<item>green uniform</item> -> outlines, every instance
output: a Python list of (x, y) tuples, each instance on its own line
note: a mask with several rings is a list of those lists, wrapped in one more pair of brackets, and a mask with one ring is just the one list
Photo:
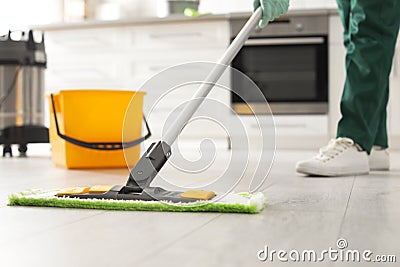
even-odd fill
[(340, 106), (342, 115), (337, 132), (337, 137), (347, 137), (352, 139), (369, 153), (374, 144), (385, 148), (388, 147), (386, 120), (386, 113), (389, 91), (389, 79), (397, 36), (399, 31), (400, 15), (400, 0), (337, 0), (339, 11), (344, 28), (344, 44), (347, 51), (345, 63), (347, 75)]

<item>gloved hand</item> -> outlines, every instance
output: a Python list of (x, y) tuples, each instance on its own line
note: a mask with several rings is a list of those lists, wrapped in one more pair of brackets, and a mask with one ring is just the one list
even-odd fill
[(262, 12), (262, 17), (260, 21), (259, 26), (260, 28), (264, 28), (269, 22), (274, 20), (276, 18), (286, 13), (287, 13), (289, 5), (289, 0), (254, 0), (253, 5), (255, 11), (261, 4)]

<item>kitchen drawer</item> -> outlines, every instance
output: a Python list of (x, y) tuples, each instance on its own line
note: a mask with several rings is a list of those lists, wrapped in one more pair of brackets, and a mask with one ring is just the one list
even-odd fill
[(100, 51), (119, 51), (126, 48), (125, 28), (103, 28), (101, 29), (70, 30), (60, 31), (52, 31), (46, 33), (46, 48), (49, 53), (60, 51), (71, 53), (72, 52), (79, 54), (92, 53), (96, 53)]
[[(317, 136), (322, 135), (326, 136), (328, 127), (328, 115), (275, 115), (274, 118), (275, 128), (275, 132), (276, 136)], [(248, 136), (260, 136), (260, 127), (271, 127), (271, 125), (263, 125), (263, 120), (259, 124), (254, 116), (241, 116), (241, 119), (245, 128), (247, 132)], [(263, 119), (265, 120), (269, 123), (269, 119)], [(232, 113), (231, 116), (235, 116)]]
[[(144, 110), (150, 121), (155, 133), (155, 136), (160, 136), (165, 123), (169, 115), (173, 112), (176, 114), (181, 112), (187, 102), (191, 99), (198, 87), (196, 84), (189, 87), (183, 87), (168, 93), (164, 92), (158, 88), (147, 88), (147, 93), (144, 104)], [(226, 133), (224, 133), (219, 130), (220, 126), (210, 121), (215, 120), (224, 124), (224, 122), (229, 116), (229, 110), (226, 109), (230, 106), (230, 95), (229, 91), (217, 88), (214, 88), (207, 97), (207, 101), (212, 100), (222, 104), (211, 108), (203, 107), (203, 111), (197, 114), (203, 117), (207, 117), (211, 119), (196, 120), (196, 122), (191, 124), (183, 133), (183, 138), (192, 137), (200, 137), (207, 134), (214, 137), (226, 137)], [(224, 105), (227, 108), (223, 108)]]
[(188, 49), (214, 47), (226, 47), (229, 43), (229, 26), (228, 22), (200, 22), (202, 23), (186, 22), (188, 23), (172, 24), (166, 24), (134, 27), (128, 28), (127, 34), (129, 37), (129, 47), (139, 48), (148, 50), (157, 49), (164, 53), (170, 53), (165, 49)]
[(328, 115), (301, 115), (297, 116), (293, 115), (288, 116), (274, 116), (276, 131), (276, 135), (296, 135), (298, 134), (307, 136), (320, 135), (328, 135)]
[[(202, 138), (226, 138), (228, 135), (224, 129), (224, 125), (228, 123), (226, 120), (226, 116), (223, 118), (218, 118), (218, 114), (216, 110), (215, 115), (211, 115), (207, 117), (199, 117), (192, 119), (188, 125), (182, 132), (179, 138)], [(164, 112), (154, 112), (148, 115), (147, 116), (152, 133), (152, 138), (156, 140), (160, 138), (162, 134), (170, 125), (165, 123), (172, 120), (168, 120), (168, 115), (171, 110)]]
[[(193, 53), (193, 51), (183, 51), (175, 54), (163, 55), (158, 55), (155, 57), (151, 57), (151, 53), (141, 53), (141, 55), (137, 57), (131, 57), (120, 64), (124, 66), (124, 71), (126, 74), (126, 86), (131, 86), (135, 88), (138, 88), (149, 79), (168, 68), (178, 65), (193, 61), (216, 61), (224, 50), (217, 49), (215, 50), (205, 50), (199, 53)], [(168, 80), (173, 82), (178, 81), (183, 77), (188, 77), (189, 73), (201, 72), (201, 63), (198, 67), (195, 65), (191, 65), (192, 69), (188, 69), (186, 73), (181, 72), (177, 73), (172, 73), (168, 75)], [(150, 88), (147, 90), (156, 91), (163, 90), (165, 83), (160, 86), (154, 86), (157, 88)], [(194, 76), (198, 78), (198, 75)]]
[[(143, 91), (147, 92), (146, 99), (146, 109), (155, 112), (165, 113), (166, 112), (170, 112), (175, 109), (183, 109), (183, 104), (190, 100), (197, 90), (200, 85), (193, 85), (191, 86), (186, 86), (175, 90), (171, 90), (167, 92), (163, 92), (157, 88), (144, 88)], [(219, 88), (214, 87), (207, 97), (208, 100), (214, 100), (221, 104), (227, 107), (231, 106), (230, 105), (230, 92)]]
[(106, 88), (111, 86), (124, 87), (124, 70), (119, 61), (115, 55), (110, 55), (108, 56), (104, 55), (100, 58), (90, 58), (90, 60), (84, 60), (81, 58), (75, 58), (71, 57), (64, 61), (52, 60), (49, 65), (46, 75), (48, 84), (55, 85), (58, 87), (75, 86), (98, 88)]
[[(227, 139), (228, 135), (224, 128), (220, 125), (210, 120), (203, 119), (201, 120), (194, 120), (189, 123), (180, 134), (179, 139), (197, 139), (201, 140), (206, 138), (210, 138)], [(158, 118), (153, 117), (149, 119), (149, 123), (152, 133), (151, 140), (156, 141), (161, 139), (166, 117), (159, 116)], [(166, 127), (163, 132), (165, 132)]]
[[(191, 50), (181, 50), (169, 53), (157, 53), (143, 52), (135, 51), (134, 53), (130, 54), (130, 58), (125, 61), (129, 64), (129, 77), (144, 76), (148, 76), (149, 78), (166, 69), (174, 66), (186, 63), (193, 62), (215, 62), (219, 60), (225, 49), (223, 48), (216, 48), (214, 49), (199, 49), (199, 51)], [(197, 67), (192, 65), (191, 67)]]

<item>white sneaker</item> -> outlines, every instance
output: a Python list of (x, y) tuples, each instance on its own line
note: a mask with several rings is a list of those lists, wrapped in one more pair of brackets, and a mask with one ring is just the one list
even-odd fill
[(369, 167), (368, 156), (366, 152), (359, 149), (352, 139), (346, 138), (337, 138), (330, 141), (326, 147), (321, 148), (318, 155), (308, 160), (298, 162), (296, 166), (296, 171), (303, 174), (322, 176), (339, 176), (360, 175), (369, 173)]
[(390, 169), (390, 158), (388, 150), (380, 147), (374, 146), (371, 151), (370, 155), (369, 156), (369, 166), (371, 171), (386, 171)]

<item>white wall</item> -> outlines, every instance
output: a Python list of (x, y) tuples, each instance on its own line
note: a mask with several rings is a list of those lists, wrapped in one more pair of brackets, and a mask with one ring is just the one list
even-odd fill
[(61, 1), (55, 0), (0, 0), (0, 30), (17, 29), (25, 29), (28, 25), (39, 24), (44, 24), (61, 21), (62, 17), (62, 6)]
[(131, 17), (156, 17), (158, 13), (158, 4), (163, 1), (157, 0), (106, 0), (108, 1), (103, 1), (104, 2), (111, 3), (117, 5), (119, 5), (120, 9), (120, 14), (122, 18)]
[[(201, 12), (223, 13), (236, 12), (247, 12), (252, 10), (253, 0), (201, 0), (200, 7)], [(312, 9), (321, 8), (336, 8), (336, 0), (290, 0), (290, 9), (303, 9), (308, 8)]]
[(290, 0), (290, 8), (293, 9), (303, 9), (310, 8), (308, 9), (323, 8), (335, 8), (337, 7), (336, 0)]
[(201, 0), (200, 2), (200, 6), (199, 8), (200, 12), (210, 12), (218, 14), (219, 13), (240, 12), (245, 12), (250, 11), (252, 10), (253, 2), (252, 0)]
[[(167, 0), (106, 0), (113, 4), (119, 4), (121, 8), (121, 17), (131, 17), (158, 16), (167, 13), (162, 11), (166, 9), (166, 4)], [(253, 5), (253, 0), (200, 0), (200, 12), (211, 12), (215, 14), (238, 12), (248, 12), (252, 11)], [(332, 8), (336, 8), (336, 0), (290, 0), (290, 9), (303, 9)]]
[[(62, 21), (63, 15), (62, 0), (0, 0), (0, 31), (6, 29), (22, 29), (29, 25), (46, 24)], [(159, 8), (163, 2), (168, 0), (108, 0), (107, 2), (118, 4), (121, 6), (121, 17), (155, 17), (160, 13)], [(247, 12), (252, 10), (253, 0), (201, 0), (200, 7), (201, 12), (223, 13), (236, 12)], [(336, 0), (290, 0), (290, 9), (321, 8), (336, 8)], [(107, 0), (92, 0), (100, 2)]]

